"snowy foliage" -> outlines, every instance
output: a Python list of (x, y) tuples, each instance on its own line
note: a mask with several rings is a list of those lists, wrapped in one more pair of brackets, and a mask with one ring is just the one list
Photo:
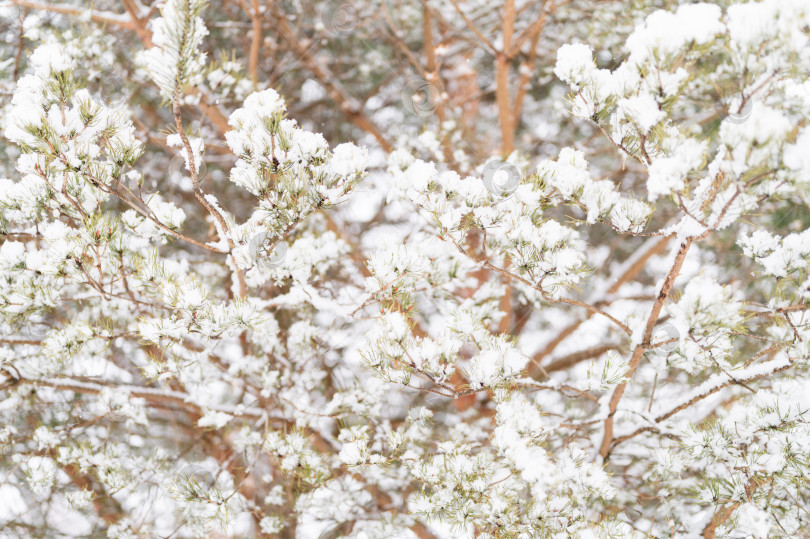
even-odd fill
[(0, 537), (301, 537), (305, 538), (800, 537), (810, 533), (810, 375), (810, 4), (805, 0), (689, 3), (660, 0), (604, 3), (520, 0), (404, 3), (163, 1), (111, 3), (0, 3), (0, 128)]

